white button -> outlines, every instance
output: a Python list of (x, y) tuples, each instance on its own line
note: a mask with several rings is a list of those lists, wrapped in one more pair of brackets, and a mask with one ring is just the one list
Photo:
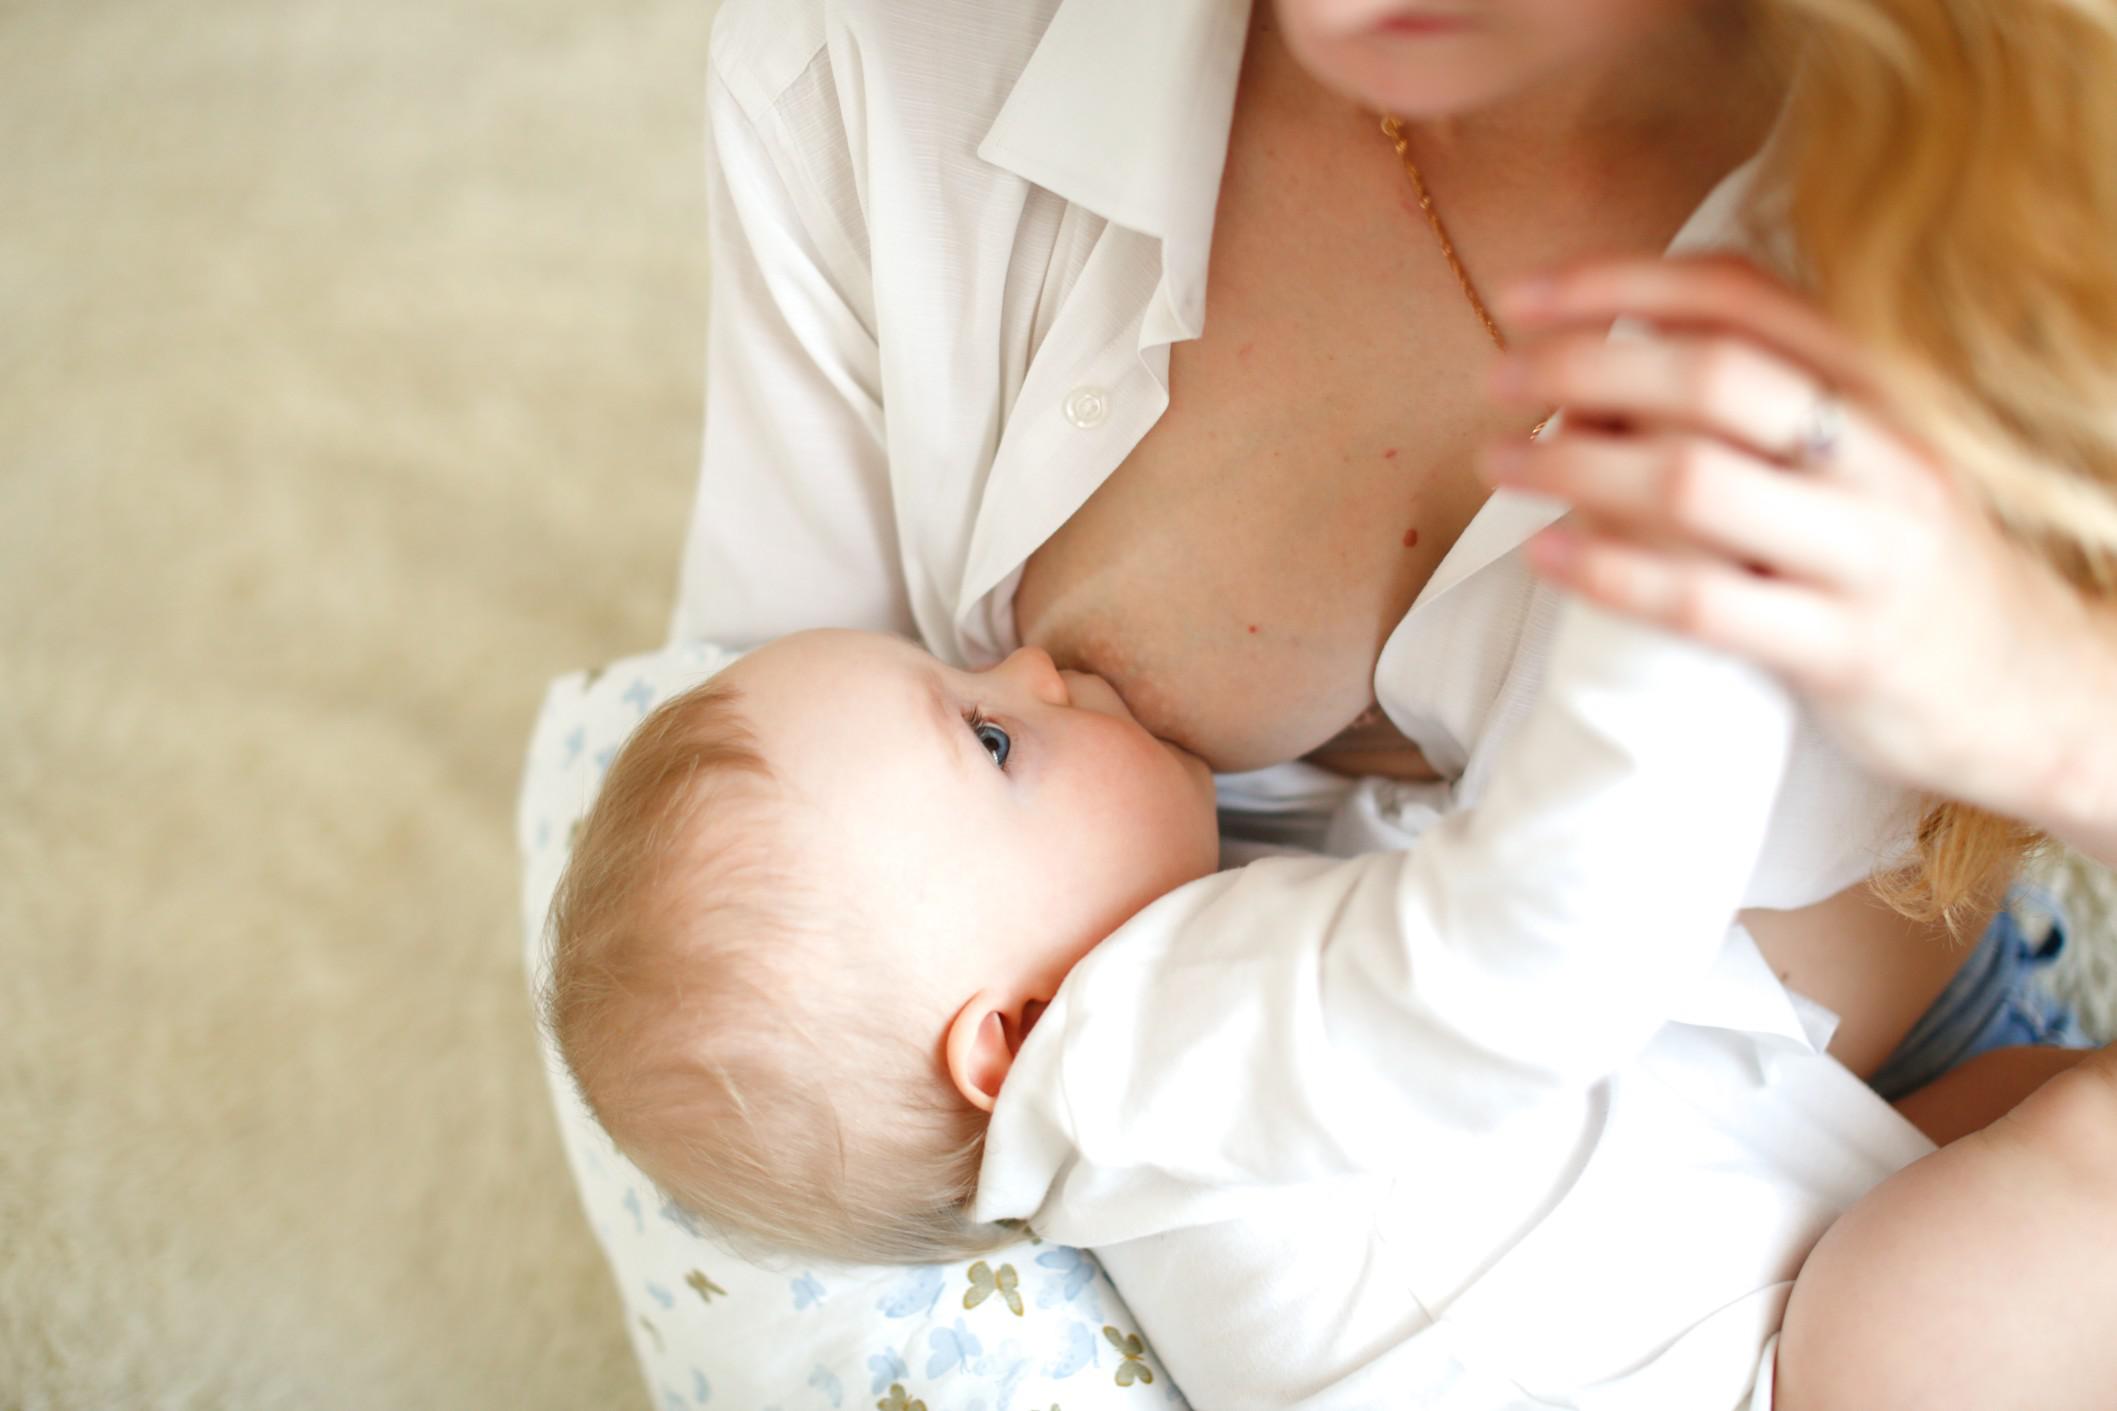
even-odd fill
[(1103, 388), (1088, 386), (1074, 389), (1065, 400), (1063, 410), (1067, 420), (1077, 427), (1085, 429), (1100, 425), (1106, 419), (1109, 409), (1107, 395)]

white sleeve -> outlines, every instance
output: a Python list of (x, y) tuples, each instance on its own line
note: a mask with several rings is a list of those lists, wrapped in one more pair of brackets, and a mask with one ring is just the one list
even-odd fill
[(1335, 1028), (1359, 1039), (1348, 1051), (1377, 1053), (1377, 1072), (1432, 1082), (1417, 1104), (1475, 1124), (1545, 1094), (1574, 1092), (1614, 1071), (1644, 1047), (1719, 954), (1764, 842), (1793, 739), (1797, 710), (1785, 689), (1755, 667), (1569, 598), (1561, 607), (1547, 678), (1518, 733), (1506, 743), (1478, 803), (1437, 823), (1410, 851), (1380, 859), (1360, 888), (1363, 900), (1314, 941), (1325, 1005)]
[(852, 191), (844, 130), (806, 120), (797, 126), (769, 107), (749, 112), (716, 69), (709, 82), (712, 160), (708, 172), (710, 294), (702, 471), (686, 543), (672, 635), (744, 648), (793, 630), (828, 625), (910, 633), (912, 625), (892, 517), (879, 362), (865, 245), (835, 214), (828, 191)]
[(1479, 1137), (1530, 1112), (1584, 1100), (1590, 1088), (1642, 1050), (1719, 957), (1769, 819), (1791, 738), (1794, 708), (1784, 690), (1752, 668), (1572, 601), (1563, 610), (1544, 689), (1498, 760), (1479, 803), (1436, 823), (1407, 851), (1349, 859), (1266, 859), (1179, 890), (1148, 908), (1077, 967), (1023, 1049), (996, 1111), (979, 1211), (1000, 1216), (1038, 1209), (1038, 1230), (1054, 1238), (1107, 1242), (1214, 1215), (1220, 1195), (1435, 1161), (1480, 1160)]

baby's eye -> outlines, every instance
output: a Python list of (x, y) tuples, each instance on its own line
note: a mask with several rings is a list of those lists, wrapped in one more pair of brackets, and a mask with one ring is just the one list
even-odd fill
[(973, 712), (969, 723), (973, 733), (991, 756), (996, 765), (1004, 768), (1011, 751), (1011, 741), (1006, 731), (983, 716), (982, 712)]

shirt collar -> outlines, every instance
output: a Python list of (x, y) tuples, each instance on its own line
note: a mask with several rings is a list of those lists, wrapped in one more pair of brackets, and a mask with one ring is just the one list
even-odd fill
[(1207, 260), (1250, 10), (1248, 0), (1063, 0), (979, 148), (979, 156), (1115, 223), (1162, 240), (1166, 290), (1178, 321), (1192, 337), (1202, 328)]

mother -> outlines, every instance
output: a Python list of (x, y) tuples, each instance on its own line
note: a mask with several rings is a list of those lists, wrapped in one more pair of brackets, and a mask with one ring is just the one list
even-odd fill
[[(675, 632), (740, 645), (822, 622), (908, 632), (955, 661), (988, 662), (1026, 640), (1113, 681), (1147, 724), (1231, 772), (1302, 758), (1340, 773), (1426, 778), (1476, 772), (1469, 744), (1531, 684), (1538, 602), (1519, 548), (1551, 515), (1513, 497), (1486, 498), (1474, 466), (1481, 446), (1526, 437), (1540, 414), (1495, 406), (1483, 393), (1499, 336), (1477, 292), (1587, 254), (1659, 254), (1682, 228), (1700, 243), (1734, 238), (1749, 174), (1728, 175), (1764, 143), (1784, 100), (1787, 73), (1760, 6), (1737, 0), (1517, 0), (1442, 8), (1422, 0), (1063, 0), (995, 6), (981, 0), (731, 3), (713, 37), (712, 337), (704, 467)], [(1747, 920), (1779, 972), (1845, 1018), (1832, 1048), (1855, 1071), (1874, 1072), (1949, 980), (1961, 960), (1938, 927), (1872, 903), (1865, 876), (1898, 855), (1905, 802), (1811, 738), (1801, 750)], [(1227, 793), (1317, 837), (1332, 795), (1315, 770), (1260, 776)], [(1407, 691), (1375, 701), (1376, 659), (1386, 648)], [(1378, 109), (1405, 119), (1403, 159), (1375, 122)], [(1827, 8), (1875, 18), (1876, 0)], [(1446, 225), (1421, 212), (1418, 181)]]
[[(1230, 772), (1223, 800), (1251, 811), (1250, 828), (1334, 843), (1390, 842), (1390, 789), (1363, 784), (1368, 833), (1330, 831), (1345, 775), (1448, 778), (1474, 794), (1487, 742), (1534, 687), (1552, 597), (1531, 578), (1524, 546), (1555, 512), (1516, 495), (1484, 497), (1479, 451), (1524, 442), (1554, 402), (1585, 412), (1546, 449), (1663, 429), (1720, 434), (1732, 405), (1772, 447), (1827, 449), (1834, 425), (1751, 361), (1716, 361), (1658, 406), (1629, 405), (1570, 379), (1595, 359), (1532, 360), (1528, 401), (1495, 403), (1484, 394), (1502, 335), (1480, 293), (1582, 259), (1746, 242), (1768, 257), (1804, 259), (1829, 308), (1892, 354), (1944, 352), (1964, 308), (2017, 342), (1961, 341), (1928, 372), (1999, 434), (2041, 409), (2107, 470), (2111, 373), (2110, 234), (2110, 17), (2087, 0), (1262, 0), (804, 0), (730, 0), (714, 33), (713, 324), (704, 467), (675, 632), (737, 645), (824, 623), (904, 631), (958, 663), (985, 663), (1028, 641), (1115, 682), (1143, 721)], [(1863, 1075), (1882, 1067), (1959, 967), (1939, 917), (1977, 913), (2020, 846), (2011, 831), (1950, 806), (1915, 828), (1919, 800), (1810, 735), (1799, 745), (1745, 918), (1782, 976), (1844, 1017), (1832, 1050)], [(1523, 483), (1565, 492), (1654, 552), (1698, 524), (1657, 520), (1652, 479), (1540, 450), (1512, 467)], [(1986, 1024), (1898, 1054), (1894, 1075), (1930, 1074), (1992, 1040)], [(1987, 965), (1949, 1012), (1998, 1009), (2007, 968)], [(1640, 573), (1572, 580), (1643, 611)], [(2039, 380), (2023, 361), (2041, 339), (2064, 354), (2073, 379)], [(1695, 324), (1710, 309), (1572, 307), (1590, 326), (1627, 310)], [(1982, 401), (1995, 345), (2023, 399)], [(1897, 765), (1855, 728), (1846, 734), (1879, 769)], [(2047, 224), (2007, 226), (2026, 194)], [(1727, 551), (1726, 498), (1704, 549)], [(1873, 874), (1884, 873), (1902, 909), (1875, 904)], [(1789, 326), (1763, 317), (1746, 334), (1768, 344)], [(1399, 117), (1402, 149), (1377, 129), (1378, 111)]]

